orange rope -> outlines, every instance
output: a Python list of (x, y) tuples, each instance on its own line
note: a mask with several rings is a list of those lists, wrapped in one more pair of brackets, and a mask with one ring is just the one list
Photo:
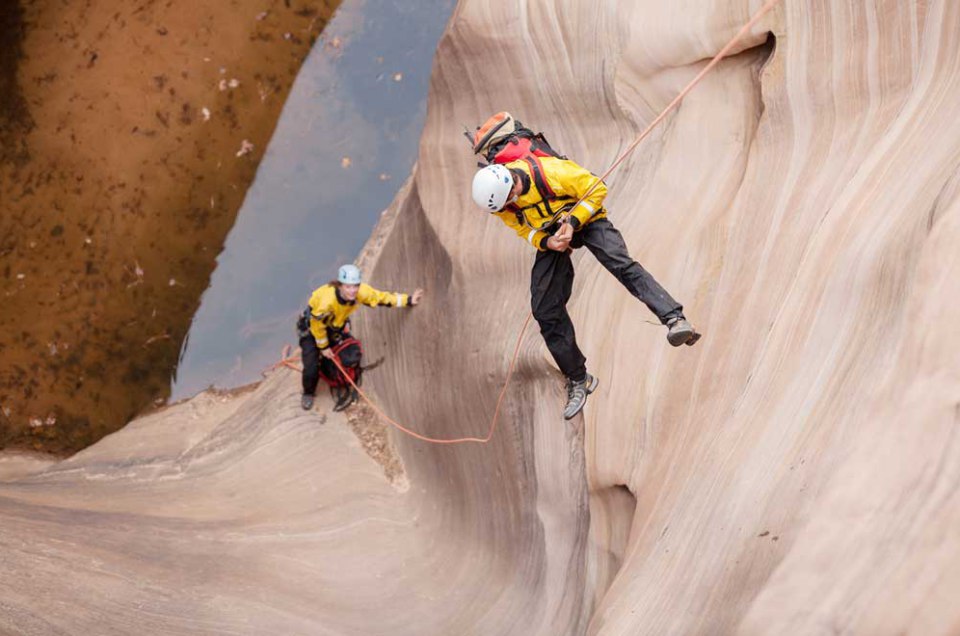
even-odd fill
[(301, 371), (303, 370), (292, 363), (299, 358), (297, 355), (289, 356), (291, 345), (285, 345), (281, 353), (281, 360), (264, 370), (261, 375), (265, 376), (269, 372), (274, 370), (282, 366), (297, 371)]
[(711, 61), (641, 133), (636, 139), (589, 189), (571, 209), (571, 210), (580, 205), (596, 188), (606, 178), (632, 153), (642, 140), (646, 138), (658, 124), (662, 122), (666, 117), (701, 80), (726, 56), (757, 22), (781, 0), (769, 0), (766, 4), (746, 23), (734, 37)]
[(406, 428), (388, 416), (356, 385), (351, 377), (345, 372), (338, 359), (334, 358), (333, 361), (352, 386), (375, 411), (385, 420), (399, 430), (415, 438), (426, 442), (438, 444), (452, 444), (470, 442), (485, 444), (491, 440), (494, 434), (498, 420), (502, 403), (508, 386), (514, 371), (516, 361), (518, 357), (523, 335), (532, 317), (530, 313), (525, 321), (518, 337), (505, 382), (499, 395), (492, 421), (488, 433), (485, 438), (469, 437), (450, 439), (440, 439), (424, 436)]
[[(574, 208), (585, 200), (604, 179), (616, 169), (672, 110), (676, 108), (683, 99), (736, 45), (757, 22), (781, 0), (769, 0), (717, 55), (711, 61), (641, 133), (636, 139), (578, 201)], [(453, 444), (470, 442), (486, 444), (491, 440), (495, 431), (504, 397), (513, 374), (523, 336), (532, 317), (532, 312), (527, 317), (518, 337), (505, 381), (499, 396), (488, 433), (484, 438), (468, 437), (453, 439), (437, 439), (421, 435), (403, 426), (384, 413), (353, 381), (346, 373), (338, 360), (334, 358), (334, 362), (352, 386), (381, 417), (397, 429), (415, 438), (426, 442), (438, 444)], [(293, 358), (287, 358), (286, 353), (290, 351), (288, 346), (284, 349), (283, 359), (270, 369), (282, 366), (298, 370), (292, 363)]]
[[(507, 377), (499, 395), (492, 421), (488, 433), (485, 438), (469, 437), (450, 439), (440, 439), (424, 436), (405, 427), (390, 417), (372, 401), (370, 397), (357, 385), (341, 365), (339, 359), (333, 358), (334, 363), (350, 384), (376, 412), (380, 416), (397, 429), (413, 437), (426, 442), (441, 444), (450, 444), (470, 442), (481, 443), (488, 443), (493, 437), (499, 417), (500, 411), (505, 394), (513, 374), (523, 336), (533, 314), (528, 314), (516, 343), (514, 354), (508, 369)], [(267, 369), (264, 373), (271, 371), (282, 366), (297, 371), (303, 371), (293, 363), (298, 359), (296, 355), (288, 356), (291, 347), (287, 344), (281, 353), (282, 359)]]

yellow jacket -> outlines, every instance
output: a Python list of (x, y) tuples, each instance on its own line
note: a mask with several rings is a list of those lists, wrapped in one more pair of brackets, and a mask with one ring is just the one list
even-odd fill
[(397, 292), (385, 292), (377, 290), (364, 283), (360, 283), (356, 301), (352, 302), (341, 301), (336, 289), (332, 284), (323, 285), (314, 291), (309, 299), (310, 319), (310, 330), (321, 350), (330, 346), (327, 333), (327, 328), (338, 330), (343, 329), (350, 315), (362, 304), (373, 307), (380, 306), (402, 307), (409, 306), (409, 295)]
[(603, 202), (607, 194), (607, 187), (602, 181), (582, 203), (571, 211), (570, 209), (593, 184), (598, 181), (597, 177), (573, 161), (552, 157), (541, 157), (539, 161), (545, 186), (552, 190), (554, 198), (545, 197), (537, 183), (540, 179), (533, 173), (530, 161), (524, 159), (504, 164), (510, 171), (520, 171), (523, 189), (517, 200), (495, 214), (522, 238), (541, 251), (546, 250), (546, 241), (551, 234), (541, 230), (555, 223), (562, 212), (570, 212), (575, 231), (594, 220), (606, 216)]

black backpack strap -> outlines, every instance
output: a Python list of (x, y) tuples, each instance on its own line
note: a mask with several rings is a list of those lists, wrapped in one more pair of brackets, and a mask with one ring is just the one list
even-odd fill
[(517, 143), (518, 136), (515, 132), (507, 136), (487, 146), (487, 149), (483, 156), (490, 164), (496, 163), (495, 158), (509, 143)]
[(539, 213), (541, 217), (554, 216), (553, 206), (549, 204), (558, 198), (543, 175), (543, 167), (540, 163), (540, 159), (534, 156), (524, 158), (530, 168), (530, 175), (537, 187), (537, 191), (543, 199), (543, 206), (547, 211)]
[(557, 198), (555, 194), (544, 177), (539, 159), (535, 157), (526, 157), (525, 160), (530, 168), (531, 175), (538, 190), (545, 200)]
[(517, 221), (520, 225), (525, 225), (525, 220), (523, 210), (513, 203), (509, 203), (503, 208), (503, 212), (504, 211), (512, 212), (515, 216)]
[(534, 156), (525, 158), (530, 168), (532, 177), (539, 193), (541, 194), (546, 211), (545, 216), (553, 216), (554, 212), (550, 203), (551, 200), (555, 200), (557, 197), (544, 177), (539, 159)]
[(567, 160), (568, 158), (554, 150), (541, 131), (532, 137), (533, 140), (540, 142), (540, 150), (548, 154), (561, 159)]

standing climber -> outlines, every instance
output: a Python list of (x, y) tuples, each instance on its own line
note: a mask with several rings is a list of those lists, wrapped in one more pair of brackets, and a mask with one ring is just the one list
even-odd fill
[[(360, 353), (359, 342), (350, 337), (350, 326), (349, 317), (361, 303), (370, 306), (408, 307), (417, 306), (423, 295), (423, 290), (418, 288), (412, 294), (379, 291), (361, 281), (361, 271), (354, 265), (348, 264), (339, 267), (337, 279), (316, 289), (312, 294), (307, 307), (298, 321), (298, 331), (303, 363), (302, 382), (303, 391), (301, 405), (303, 409), (310, 410), (314, 402), (314, 394), (322, 371), (326, 378), (335, 379), (341, 375), (333, 360), (338, 359), (347, 371), (360, 369)], [(356, 392), (350, 391), (342, 394), (335, 409), (340, 410), (356, 400)], [(338, 350), (347, 339), (354, 345)]]
[[(645, 304), (668, 329), (667, 338), (671, 346), (694, 345), (700, 336), (684, 317), (683, 309), (643, 267), (630, 256), (622, 236), (607, 217), (603, 202), (607, 194), (606, 185), (590, 172), (566, 158), (529, 152), (517, 160), (485, 166), (474, 175), (471, 194), (477, 205), (495, 215), (538, 251), (532, 268), (531, 283), (532, 310), (548, 348), (567, 381), (568, 400), (563, 415), (568, 420), (581, 411), (587, 398), (598, 386), (598, 380), (586, 371), (585, 359), (576, 342), (574, 327), (566, 309), (572, 290), (574, 271), (570, 254), (573, 248), (584, 246), (639, 300)], [(476, 152), (481, 153), (499, 140), (495, 137), (479, 138), (483, 130), (478, 130)], [(595, 189), (578, 205), (574, 206), (595, 184)]]

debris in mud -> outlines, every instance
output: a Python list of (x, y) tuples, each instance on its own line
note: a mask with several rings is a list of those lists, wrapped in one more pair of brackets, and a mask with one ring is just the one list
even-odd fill
[(267, 17), (269, 13), (269, 11), (263, 11), (256, 16), (256, 21), (261, 21)]
[(342, 53), (343, 42), (342, 38), (338, 36), (334, 36), (324, 44), (324, 48), (331, 51), (331, 57), (335, 59), (340, 57)]
[(252, 143), (245, 139), (241, 143), (241, 148), (236, 154), (237, 157), (241, 157), (248, 154), (253, 151), (254, 147)]
[(210, 110), (206, 107), (203, 107), (201, 110), (202, 115), (205, 122), (210, 120), (211, 114)]
[(151, 337), (146, 340), (143, 344), (144, 347), (146, 347), (154, 342), (161, 340), (166, 340), (172, 338), (168, 333), (163, 333)]
[(29, 419), (29, 428), (36, 429), (44, 427), (50, 427), (56, 424), (56, 417), (52, 415), (42, 419), (35, 417)]
[(126, 268), (128, 272), (132, 273), (135, 278), (135, 280), (127, 285), (127, 289), (128, 288), (142, 284), (144, 281), (144, 271), (141, 267), (137, 261), (135, 261), (135, 267), (132, 271)]

